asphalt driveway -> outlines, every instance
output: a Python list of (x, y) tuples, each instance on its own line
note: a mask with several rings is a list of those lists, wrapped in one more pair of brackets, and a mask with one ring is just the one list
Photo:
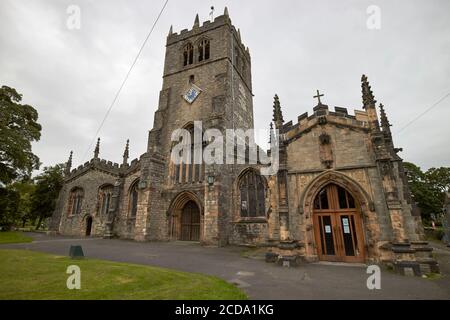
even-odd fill
[[(85, 238), (81, 239), (58, 236), (49, 236), (42, 234), (30, 234), (35, 239), (32, 243), (0, 245), (0, 249), (5, 248), (25, 249), (50, 253), (60, 255), (68, 255), (70, 245), (79, 244), (87, 257), (116, 261), (164, 267), (179, 270), (214, 275), (236, 284), (246, 292), (251, 299), (450, 299), (450, 285), (448, 273), (441, 278), (434, 280), (401, 276), (386, 270), (381, 271), (381, 290), (369, 290), (366, 285), (368, 275), (365, 266), (316, 264), (305, 264), (295, 268), (289, 268), (267, 263), (260, 259), (247, 258), (242, 255), (243, 248), (233, 247), (218, 248), (214, 247), (203, 247), (196, 243), (182, 242), (159, 243), (155, 242), (139, 242), (120, 240), (109, 240), (93, 238)], [(445, 263), (450, 263), (450, 252), (442, 248), (441, 256), (445, 258)], [(449, 270), (449, 266), (445, 265), (443, 270)]]

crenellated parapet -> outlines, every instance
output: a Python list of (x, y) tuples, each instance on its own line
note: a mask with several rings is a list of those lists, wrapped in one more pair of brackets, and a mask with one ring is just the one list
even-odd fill
[(71, 171), (66, 177), (66, 181), (69, 181), (82, 175), (93, 169), (95, 169), (106, 172), (110, 174), (119, 176), (120, 170), (119, 164), (108, 161), (104, 159), (96, 159), (94, 158), (89, 161), (79, 166)]
[(348, 113), (347, 108), (339, 107), (335, 107), (334, 111), (330, 111), (327, 105), (322, 105), (315, 107), (312, 114), (310, 115), (306, 112), (297, 117), (297, 122), (294, 124), (292, 120), (283, 125), (280, 131), (284, 134), (286, 142), (296, 139), (303, 134), (308, 132), (317, 125), (332, 124), (355, 130), (362, 130), (367, 132), (369, 128), (367, 111), (355, 110), (353, 115)]
[(132, 160), (130, 165), (126, 164), (120, 164), (110, 161), (103, 159), (96, 159), (94, 158), (89, 161), (79, 166), (68, 173), (65, 178), (65, 181), (68, 182), (85, 174), (91, 170), (97, 170), (119, 177), (125, 175), (125, 176), (140, 169), (140, 161), (137, 159)]
[(100, 138), (98, 138), (96, 146), (94, 152), (94, 157), (90, 160), (72, 170), (71, 171), (72, 164), (72, 160), (73, 152), (71, 151), (69, 159), (66, 164), (65, 173), (65, 181), (68, 182), (76, 178), (77, 178), (91, 170), (96, 170), (104, 172), (110, 174), (114, 176), (121, 177), (126, 176), (135, 172), (140, 169), (140, 165), (141, 161), (137, 159), (132, 160), (130, 165), (128, 162), (129, 154), (129, 140), (127, 140), (123, 156), (123, 160), (122, 164), (114, 163), (114, 162), (99, 158), (100, 150)]

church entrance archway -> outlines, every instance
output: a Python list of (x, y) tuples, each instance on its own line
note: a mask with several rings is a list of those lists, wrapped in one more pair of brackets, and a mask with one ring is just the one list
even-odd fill
[(342, 187), (331, 183), (322, 188), (315, 197), (313, 205), (313, 215), (314, 233), (319, 260), (347, 262), (364, 262), (365, 258), (364, 248), (365, 248), (362, 224), (360, 210), (357, 203), (351, 193)]
[(194, 192), (184, 191), (176, 196), (169, 207), (169, 237), (171, 240), (190, 241), (202, 241), (203, 235), (203, 223), (204, 217), (201, 202)]
[(92, 227), (93, 221), (92, 216), (91, 218), (90, 216), (86, 218), (86, 230), (85, 234), (86, 236), (90, 236), (92, 231)]
[(182, 210), (181, 217), (181, 233), (180, 240), (185, 241), (200, 241), (200, 211), (196, 203), (192, 201), (187, 202)]

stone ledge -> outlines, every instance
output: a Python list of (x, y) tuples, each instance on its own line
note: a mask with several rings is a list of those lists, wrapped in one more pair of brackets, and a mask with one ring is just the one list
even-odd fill
[(419, 262), (414, 261), (398, 261), (400, 262), (396, 262), (392, 265), (394, 266), (394, 270), (399, 273), (406, 276), (420, 276), (422, 275)]
[(395, 247), (392, 247), (392, 251), (395, 253), (415, 253), (416, 251), (416, 250), (411, 248), (397, 247), (393, 246)]
[(426, 241), (411, 241), (410, 244), (414, 246), (416, 245), (421, 246), (427, 246), (429, 243)]
[(234, 224), (246, 224), (257, 223), (255, 224), (264, 223), (268, 223), (268, 220), (265, 218), (252, 218), (247, 220), (245, 219), (241, 220), (232, 222)]
[(439, 264), (437, 261), (432, 258), (425, 258), (421, 259), (417, 259), (418, 264), (419, 262), (420, 269), (422, 274), (431, 273), (440, 273), (440, 269)]
[(433, 248), (431, 247), (415, 247), (412, 249), (417, 251), (424, 252), (432, 252), (433, 250)]
[(285, 242), (281, 242), (276, 246), (280, 249), (287, 250), (291, 250), (303, 247), (306, 245), (303, 243), (299, 243), (296, 241), (287, 241)]

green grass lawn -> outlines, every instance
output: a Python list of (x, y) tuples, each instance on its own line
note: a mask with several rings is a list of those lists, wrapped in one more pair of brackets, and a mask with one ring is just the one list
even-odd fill
[[(211, 299), (247, 299), (246, 295), (235, 286), (215, 277), (199, 274), (182, 272), (161, 268), (91, 259), (72, 260), (71, 258), (23, 250), (8, 250), (0, 249), (0, 299), (58, 299), (62, 300), (73, 299), (159, 299), (163, 300), (192, 299), (206, 300)], [(71, 265), (78, 265), (81, 270), (81, 290), (68, 290), (66, 284), (67, 280), (70, 275), (66, 273), (67, 267)]]
[(16, 243), (20, 243), (31, 242), (33, 238), (24, 235), (23, 233), (17, 232), (0, 232), (0, 244)]

